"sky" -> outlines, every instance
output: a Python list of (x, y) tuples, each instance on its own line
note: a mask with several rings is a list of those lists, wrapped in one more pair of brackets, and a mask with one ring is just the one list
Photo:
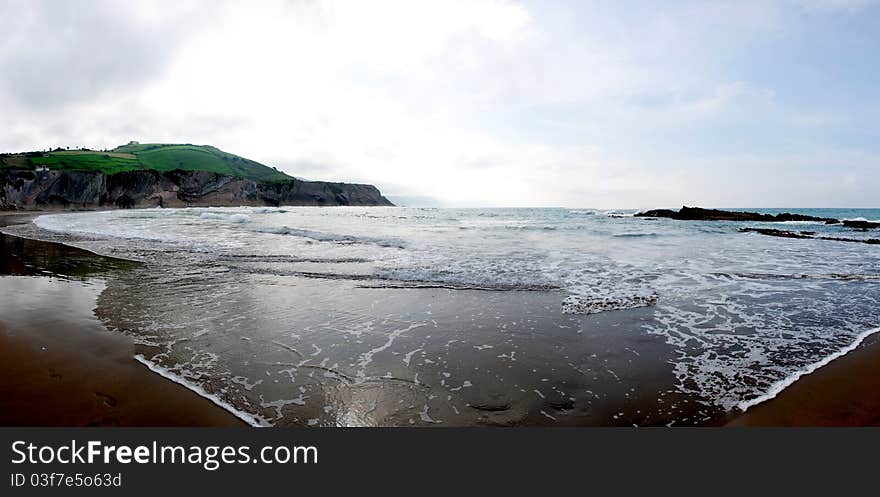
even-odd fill
[(720, 207), (880, 207), (880, 5), (872, 0), (654, 1), (305, 1), (80, 1), (0, 0), (0, 151), (12, 152), (62, 147), (110, 148), (129, 141), (209, 144), (307, 179), (373, 183), (386, 195), (446, 206), (535, 206), (641, 208), (692, 205)]

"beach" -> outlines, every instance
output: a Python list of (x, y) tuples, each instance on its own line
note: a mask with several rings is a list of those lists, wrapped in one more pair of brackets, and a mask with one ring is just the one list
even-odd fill
[[(699, 376), (679, 376), (701, 366), (665, 335), (653, 331), (669, 312), (628, 296), (600, 301), (608, 310), (586, 313), (561, 312), (571, 297), (554, 285), (523, 282), (498, 284), (378, 277), (363, 266), (378, 253), (412, 250), (403, 237), (362, 237), (288, 228), (265, 236), (305, 238), (297, 259), (274, 246), (271, 254), (212, 251), (167, 237), (153, 247), (140, 233), (133, 248), (78, 231), (67, 242), (124, 258), (113, 258), (61, 244), (2, 234), (2, 294), (13, 296), (0, 304), (0, 362), (4, 378), (0, 424), (13, 425), (241, 426), (246, 424), (284, 426), (749, 426), (874, 425), (880, 423), (876, 377), (880, 347), (877, 335), (868, 337), (859, 347), (795, 381), (775, 397), (741, 412), (708, 403), (681, 379), (696, 378), (711, 393), (722, 386)], [(251, 229), (264, 210), (234, 211), (218, 210), (184, 211), (190, 232), (204, 226), (219, 239), (228, 230)], [(3, 225), (29, 222), (34, 214), (5, 216)], [(138, 223), (151, 223), (155, 212), (129, 212)], [(175, 210), (162, 216), (162, 223), (178, 223)], [(56, 236), (30, 227), (18, 232)], [(319, 216), (335, 216), (338, 211), (316, 210)], [(835, 288), (852, 289), (834, 280)]]
[(880, 426), (880, 336), (874, 335), (857, 348), (846, 355), (833, 361), (812, 373), (802, 377), (774, 398), (751, 408), (745, 413), (734, 418), (728, 425), (737, 427), (752, 426)]
[[(198, 395), (151, 372), (133, 358), (133, 342), (125, 336), (109, 332), (92, 314), (96, 289), (94, 283), (84, 284), (85, 275), (99, 273), (107, 268), (106, 261), (91, 253), (65, 246), (0, 235), (0, 292), (3, 296), (0, 306), (0, 374), (5, 379), (0, 385), (0, 425), (9, 426), (245, 426), (242, 421)], [(33, 215), (0, 215), (0, 225), (29, 221)]]

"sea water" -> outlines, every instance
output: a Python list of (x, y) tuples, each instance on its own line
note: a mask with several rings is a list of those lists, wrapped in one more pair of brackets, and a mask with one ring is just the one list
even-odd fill
[[(656, 424), (709, 422), (773, 396), (801, 375), (849, 349), (880, 326), (880, 246), (860, 243), (779, 238), (737, 231), (741, 227), (768, 227), (862, 240), (879, 235), (821, 223), (749, 223), (681, 221), (632, 217), (634, 210), (246, 207), (128, 210), (41, 215), (32, 226), (8, 228), (12, 234), (55, 239), (102, 254), (143, 262), (108, 283), (94, 312), (109, 328), (133, 337), (139, 345), (138, 359), (262, 424), (341, 425), (478, 424)], [(880, 219), (880, 210), (834, 209), (747, 209), (771, 213), (787, 211), (843, 219)]]

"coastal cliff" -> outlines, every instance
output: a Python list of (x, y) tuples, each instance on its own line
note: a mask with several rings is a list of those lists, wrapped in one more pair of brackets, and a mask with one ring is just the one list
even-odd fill
[(129, 171), (112, 174), (96, 171), (77, 171), (2, 169), (0, 173), (0, 210), (35, 210), (68, 209), (216, 206), (271, 206), (286, 205), (309, 206), (393, 206), (373, 185), (309, 181), (292, 178), (283, 181), (263, 182), (213, 172), (174, 170), (161, 172), (153, 170)]

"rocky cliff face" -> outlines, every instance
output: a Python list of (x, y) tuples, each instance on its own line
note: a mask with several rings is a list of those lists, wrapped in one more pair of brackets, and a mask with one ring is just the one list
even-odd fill
[(99, 172), (77, 171), (58, 171), (0, 170), (0, 210), (123, 208), (213, 206), (268, 206), (291, 205), (328, 206), (346, 205), (361, 206), (389, 206), (393, 204), (381, 195), (378, 189), (371, 185), (292, 180), (286, 182), (266, 184), (214, 173), (195, 171), (174, 171), (161, 173), (154, 171), (137, 171), (107, 175)]

